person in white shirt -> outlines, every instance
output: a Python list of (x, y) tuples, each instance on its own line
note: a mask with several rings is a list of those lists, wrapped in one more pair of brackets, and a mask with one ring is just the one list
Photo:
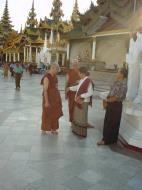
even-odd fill
[(75, 104), (73, 116), (72, 129), (73, 133), (74, 133), (82, 137), (86, 137), (87, 136), (87, 132), (88, 116), (88, 106), (91, 105), (92, 105), (93, 87), (93, 83), (88, 76), (88, 71), (86, 67), (83, 67), (79, 68), (79, 75), (81, 79), (79, 82), (80, 83), (76, 86), (69, 87), (69, 90), (74, 91), (76, 91), (75, 100)]

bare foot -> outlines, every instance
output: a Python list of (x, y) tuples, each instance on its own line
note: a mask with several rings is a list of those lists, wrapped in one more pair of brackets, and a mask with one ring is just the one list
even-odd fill
[(97, 143), (98, 146), (102, 145), (106, 145), (105, 141), (102, 140), (98, 142)]
[(58, 132), (59, 131), (51, 131), (52, 134), (56, 134), (57, 136)]
[(46, 131), (41, 130), (41, 134), (44, 135), (48, 134), (46, 132)]

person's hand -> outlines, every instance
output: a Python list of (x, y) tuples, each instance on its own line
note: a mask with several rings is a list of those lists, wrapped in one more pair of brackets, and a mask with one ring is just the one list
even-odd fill
[(45, 108), (48, 108), (50, 106), (49, 102), (45, 102)]
[(108, 105), (108, 104), (107, 100), (103, 100), (103, 108), (106, 109)]
[(78, 96), (75, 98), (75, 101), (79, 101), (81, 98), (82, 97)]
[(69, 89), (70, 88), (66, 88), (65, 91), (65, 98), (67, 101), (68, 98), (68, 94), (67, 96)]
[(83, 104), (84, 100), (83, 102), (83, 99), (79, 96), (75, 98), (75, 101), (79, 104)]

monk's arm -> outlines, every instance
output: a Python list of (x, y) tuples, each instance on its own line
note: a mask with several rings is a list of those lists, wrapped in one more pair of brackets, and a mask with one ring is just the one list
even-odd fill
[(45, 107), (48, 107), (49, 103), (48, 95), (47, 91), (48, 91), (49, 82), (48, 78), (45, 78), (43, 84), (43, 92), (45, 100)]
[(68, 73), (66, 76), (65, 89), (65, 93), (67, 91), (69, 78)]
[(69, 77), (67, 73), (66, 77), (65, 88), (65, 99), (67, 99), (68, 86)]
[(66, 74), (66, 78), (65, 89), (69, 86), (68, 85), (69, 78), (68, 74)]

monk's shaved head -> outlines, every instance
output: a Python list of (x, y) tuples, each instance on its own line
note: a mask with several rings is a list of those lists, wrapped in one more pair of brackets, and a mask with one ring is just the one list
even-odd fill
[(60, 68), (58, 64), (57, 63), (53, 63), (49, 66), (49, 70), (52, 72), (53, 72), (57, 73), (60, 72)]

